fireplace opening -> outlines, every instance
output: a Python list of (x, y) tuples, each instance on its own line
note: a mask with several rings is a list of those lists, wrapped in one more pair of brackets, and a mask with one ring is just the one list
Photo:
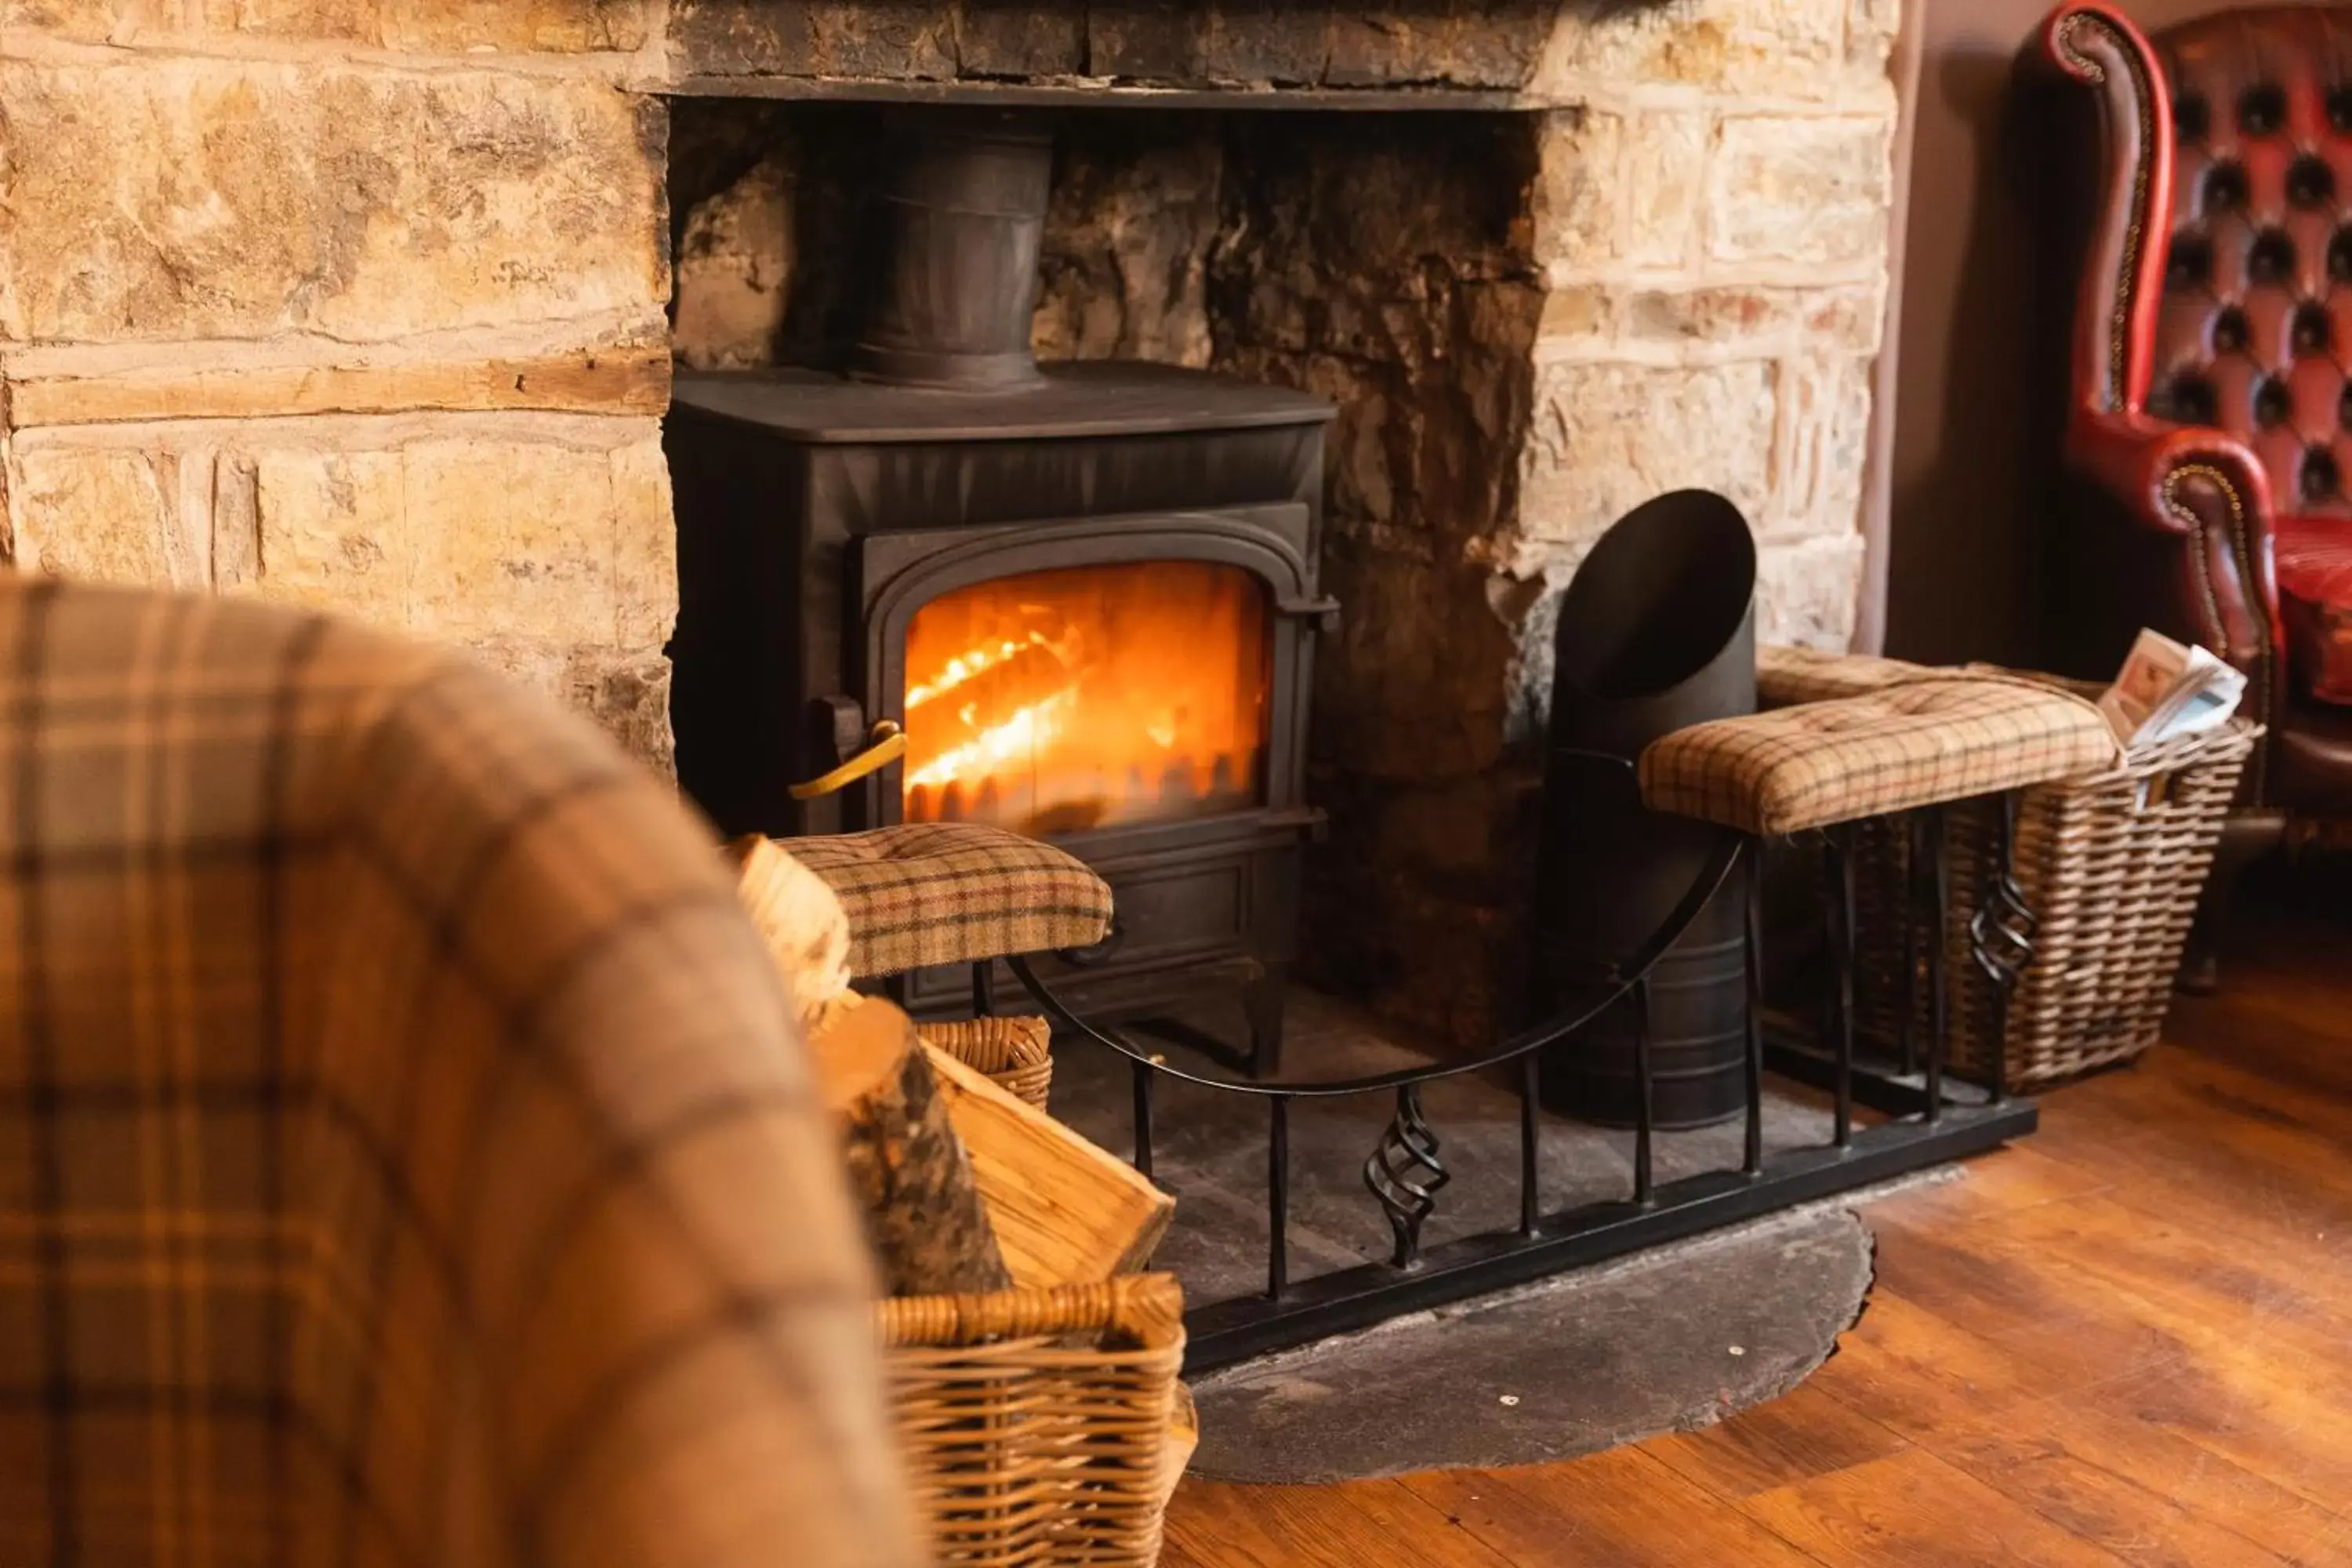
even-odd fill
[(941, 595), (915, 613), (907, 637), (902, 819), (908, 822), (963, 821), (992, 825), (1039, 837), (1194, 818), (1246, 808), (1260, 803), (1269, 680), (1266, 609), (1262, 584), (1234, 566), (1199, 562), (1135, 562), (1106, 566), (1054, 569), (992, 579)]
[[(681, 100), (673, 125), (678, 375), (666, 434), (680, 537), (673, 711), (680, 781), (724, 831), (794, 835), (941, 819), (985, 823), (1061, 843), (1113, 882), (1128, 930), (1083, 978), (1091, 1009), (1132, 1020), (1215, 990), (1244, 996), (1254, 1058), (1276, 1064), (1280, 993), (1308, 932), (1318, 982), (1385, 1003), (1423, 992), (1446, 1033), (1485, 1031), (1483, 965), (1469, 952), (1508, 876), (1465, 870), (1454, 845), (1505, 790), (1482, 734), (1500, 723), (1502, 645), (1472, 543), (1510, 514), (1542, 298), (1524, 215), (1538, 174), (1538, 121), (1499, 111), (1267, 114), (1247, 109), (995, 110), (978, 106)], [(805, 800), (793, 792), (845, 766), (884, 721), (905, 727), (911, 754), (837, 795)], [(1115, 617), (1122, 644), (1084, 643), (1094, 668), (1069, 697), (1017, 683), (1068, 673), (1046, 654), (1088, 616)], [(1180, 678), (1136, 670), (1173, 661), (1144, 612), (1157, 599), (1181, 658)], [(1046, 591), (1083, 563), (1092, 598), (1075, 604)], [(967, 691), (919, 701), (961, 658)], [(1391, 809), (1433, 793), (1445, 811)]]

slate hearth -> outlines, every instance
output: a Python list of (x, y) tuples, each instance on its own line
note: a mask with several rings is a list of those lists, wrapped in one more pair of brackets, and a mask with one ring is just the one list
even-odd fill
[[(1156, 1089), (1154, 1178), (1179, 1198), (1175, 1220), (1154, 1261), (1181, 1278), (1191, 1301), (1204, 1303), (1263, 1292), (1266, 1274), (1265, 1136), (1263, 1117), (1228, 1096), (1169, 1079)], [(1362, 1165), (1387, 1129), (1393, 1105), (1383, 1096), (1297, 1101), (1289, 1110), (1291, 1276), (1294, 1281), (1390, 1258), (1394, 1238), (1362, 1182)], [(1503, 1084), (1472, 1075), (1424, 1085), (1422, 1101), (1451, 1179), (1423, 1235), (1431, 1248), (1471, 1235), (1509, 1231), (1518, 1219), (1519, 1096)], [(1344, 1079), (1423, 1065), (1434, 1058), (1433, 1045), (1319, 993), (1294, 985), (1288, 992), (1286, 1076), (1304, 1082)], [(1539, 1167), (1547, 1209), (1621, 1198), (1632, 1183), (1633, 1134), (1544, 1115)], [(1131, 1080), (1125, 1063), (1084, 1041), (1056, 1045), (1052, 1111), (1106, 1149), (1131, 1153)], [(1823, 1144), (1832, 1127), (1825, 1096), (1772, 1076), (1766, 1079), (1765, 1130), (1769, 1151)], [(1656, 1135), (1654, 1157), (1659, 1182), (1740, 1165), (1743, 1128), (1738, 1124)], [(1231, 1027), (1211, 1010), (1185, 1019), (1213, 1037)], [(1178, 1042), (1152, 1038), (1177, 1064), (1204, 1067)]]

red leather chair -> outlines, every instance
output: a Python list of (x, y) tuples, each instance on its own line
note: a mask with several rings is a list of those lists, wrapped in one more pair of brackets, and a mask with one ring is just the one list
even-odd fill
[(2060, 524), (2057, 616), (2084, 673), (2113, 670), (2140, 624), (2205, 645), (2249, 675), (2249, 704), (2272, 727), (2267, 747), (2249, 773), (2246, 828), (2327, 835), (2352, 830), (2352, 8), (2280, 5), (2219, 13), (2147, 37), (2113, 5), (2063, 4), (2045, 22), (2039, 45), (2049, 64), (2091, 90), (2100, 127), (2096, 181), (2074, 310), (2064, 463), (2079, 487)]

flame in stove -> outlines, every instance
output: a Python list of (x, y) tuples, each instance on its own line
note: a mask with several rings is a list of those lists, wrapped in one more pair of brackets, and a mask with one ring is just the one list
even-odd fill
[(1162, 562), (1054, 570), (982, 583), (938, 598), (917, 613), (907, 637), (905, 819), (982, 821), (1041, 834), (1234, 809), (1255, 796), (1264, 730), (1268, 637), (1263, 589), (1242, 569), (1206, 563)]
[[(1065, 690), (1036, 703), (1015, 710), (1011, 718), (980, 730), (971, 740), (949, 749), (908, 773), (907, 783), (911, 786), (941, 787), (967, 777), (988, 773), (1008, 761), (1018, 760), (1057, 737), (1061, 721), (1075, 699), (1075, 691)], [(958, 716), (967, 726), (978, 726), (976, 705), (968, 705)]]
[(1005, 638), (992, 647), (973, 647), (950, 659), (936, 678), (929, 682), (912, 685), (908, 688), (905, 706), (910, 710), (961, 686), (980, 675), (1017, 657), (1025, 647), (1051, 647), (1042, 633), (1032, 630), (1026, 642)]

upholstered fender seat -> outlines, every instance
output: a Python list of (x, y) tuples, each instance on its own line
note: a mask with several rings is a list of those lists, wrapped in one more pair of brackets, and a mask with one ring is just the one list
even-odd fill
[(1653, 742), (1639, 760), (1643, 801), (1654, 809), (1706, 820), (1761, 837), (1779, 836), (2029, 786), (2112, 764), (2119, 755), (2116, 739), (2096, 708), (2084, 700), (2018, 678), (1930, 671), (1892, 660), (1821, 661), (1811, 673), (1822, 680), (1843, 673), (1859, 692), (1692, 726)]
[(791, 838), (781, 842), (791, 856), (831, 887), (846, 914), (851, 935), (849, 967), (857, 979), (883, 978), (921, 968), (1093, 946), (1109, 932), (1112, 890), (1094, 871), (1066, 852), (1001, 829), (961, 824), (919, 824), (852, 834)]

